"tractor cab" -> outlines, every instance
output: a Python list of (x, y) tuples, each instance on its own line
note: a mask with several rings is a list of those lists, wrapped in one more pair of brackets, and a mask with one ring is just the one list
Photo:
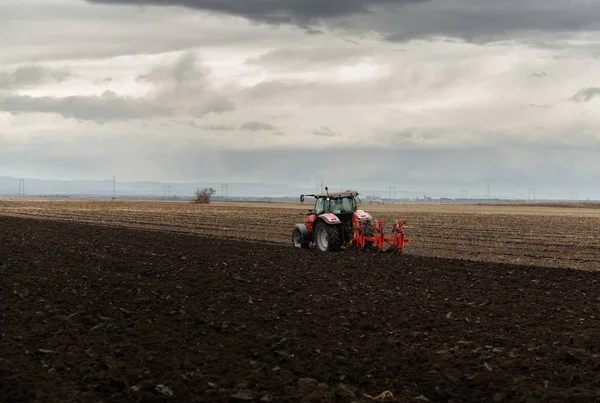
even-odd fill
[(315, 198), (314, 209), (308, 210), (307, 217), (308, 215), (307, 222), (309, 224), (321, 215), (332, 215), (337, 216), (334, 218), (347, 223), (352, 221), (352, 218), (358, 210), (359, 199), (358, 198), (358, 192), (349, 190), (344, 192), (335, 192), (329, 193), (327, 186), (325, 189), (327, 193), (321, 194), (302, 195), (299, 201), (304, 202), (305, 196), (311, 196)]
[(350, 195), (344, 196), (330, 196), (320, 197), (315, 200), (315, 205), (314, 212), (318, 215), (326, 213), (331, 213), (337, 215), (347, 213), (352, 213), (357, 210), (357, 203), (355, 197)]

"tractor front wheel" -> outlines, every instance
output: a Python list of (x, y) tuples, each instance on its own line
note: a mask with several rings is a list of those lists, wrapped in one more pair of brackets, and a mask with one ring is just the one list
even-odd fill
[(315, 234), (314, 238), (316, 246), (319, 250), (324, 252), (331, 251), (336, 251), (340, 249), (342, 244), (342, 241), (340, 233), (339, 228), (322, 222), (318, 224), (315, 229)]

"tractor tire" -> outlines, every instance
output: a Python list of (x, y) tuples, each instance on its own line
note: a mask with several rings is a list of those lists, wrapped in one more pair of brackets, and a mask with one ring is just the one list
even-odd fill
[(341, 249), (342, 243), (342, 238), (339, 226), (329, 225), (323, 222), (316, 224), (314, 240), (317, 247), (320, 251), (325, 252), (336, 251)]
[(306, 242), (303, 238), (302, 234), (299, 228), (295, 228), (292, 233), (292, 242), (295, 248), (308, 248), (310, 243), (311, 242)]

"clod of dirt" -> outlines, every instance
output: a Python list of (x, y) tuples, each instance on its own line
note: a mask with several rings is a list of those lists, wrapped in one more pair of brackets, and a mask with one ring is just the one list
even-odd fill
[(236, 401), (249, 401), (253, 400), (253, 392), (250, 390), (240, 390), (235, 393), (230, 397)]
[(310, 378), (302, 378), (297, 381), (298, 389), (299, 393), (303, 394), (304, 395), (308, 395), (314, 391), (317, 387), (319, 382), (314, 379)]
[(173, 396), (173, 394), (172, 390), (168, 387), (162, 384), (158, 384), (157, 386), (156, 384), (156, 390), (166, 396)]
[(271, 394), (265, 392), (264, 395), (263, 393), (260, 399), (260, 402), (271, 402), (273, 399), (272, 395), (269, 395)]
[(339, 384), (336, 389), (335, 393), (336, 397), (340, 399), (342, 401), (340, 402), (354, 401), (358, 398), (357, 397), (355, 393), (343, 384)]

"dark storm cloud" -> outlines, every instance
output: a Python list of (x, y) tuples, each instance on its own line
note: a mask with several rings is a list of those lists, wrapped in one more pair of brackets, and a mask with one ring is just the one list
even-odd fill
[(28, 66), (23, 66), (10, 71), (0, 71), (0, 89), (14, 89), (25, 88), (55, 82), (62, 82), (68, 79), (72, 75), (68, 71), (60, 69), (53, 69), (41, 66), (32, 65)]
[(589, 101), (600, 94), (600, 87), (586, 87), (588, 88), (583, 88), (578, 91), (571, 99), (573, 101), (578, 103), (587, 102)]
[(252, 122), (247, 122), (241, 125), (239, 129), (246, 130), (255, 132), (258, 131), (273, 131), (277, 129), (272, 125), (268, 123), (257, 121), (250, 121)]
[(475, 42), (483, 42), (509, 38), (515, 34), (527, 36), (534, 32), (558, 33), (600, 29), (600, 3), (587, 1), (545, 0), (505, 0), (501, 2), (489, 0), (281, 0), (175, 0), (167, 2), (163, 0), (85, 0), (92, 3), (131, 5), (180, 6), (193, 9), (242, 17), (252, 21), (270, 24), (290, 24), (302, 27), (309, 33), (314, 33), (324, 24), (333, 28), (340, 28), (362, 32), (376, 32), (381, 34), (389, 41), (396, 42), (439, 35), (460, 38)]
[(583, 1), (577, 2), (561, 0), (506, 0), (499, 2), (488, 0), (449, 0), (444, 2), (440, 1), (432, 1), (417, 6), (408, 13), (412, 18), (402, 19), (403, 24), (394, 29), (392, 16), (388, 19), (382, 21), (376, 30), (386, 34), (385, 39), (392, 42), (400, 42), (417, 38), (426, 38), (430, 36), (442, 36), (460, 38), (470, 42), (481, 43), (506, 39), (516, 36), (523, 38), (530, 38), (535, 34), (545, 33), (554, 36), (563, 32), (578, 32), (600, 29), (600, 3)]
[(91, 3), (96, 3), (122, 5), (180, 6), (195, 9), (238, 16), (254, 21), (263, 22), (271, 24), (282, 24), (289, 23), (302, 26), (306, 26), (324, 19), (330, 19), (368, 13), (375, 7), (385, 5), (400, 5), (423, 2), (429, 0), (176, 0), (167, 2), (163, 0), (86, 0)]

